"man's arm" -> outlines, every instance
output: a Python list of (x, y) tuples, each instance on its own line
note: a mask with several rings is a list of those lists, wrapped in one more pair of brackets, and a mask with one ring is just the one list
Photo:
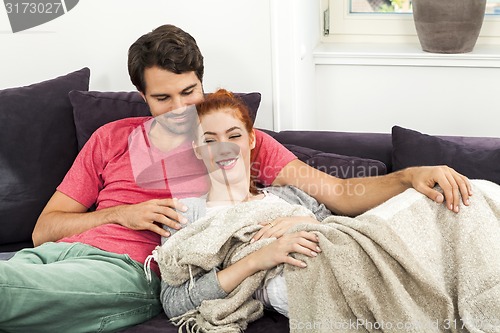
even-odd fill
[[(325, 205), (333, 212), (343, 215), (354, 216), (362, 213), (378, 205), (409, 188), (413, 187), (433, 200), (439, 203), (446, 201), (447, 208), (458, 213), (461, 194), (464, 205), (468, 205), (469, 198), (472, 194), (470, 185), (467, 178), (446, 166), (424, 167), (414, 167), (391, 173), (383, 176), (345, 179), (336, 178), (314, 168), (299, 160), (294, 160), (287, 164), (280, 172), (272, 185), (292, 185), (301, 189)], [(443, 193), (438, 192), (433, 187), (438, 183), (442, 189)]]
[(33, 242), (35, 246), (51, 241), (56, 241), (66, 237), (78, 234), (103, 224), (116, 223), (135, 230), (150, 230), (168, 238), (169, 233), (156, 224), (158, 223), (167, 225), (175, 229), (179, 229), (180, 225), (177, 221), (186, 221), (179, 213), (174, 210), (185, 211), (185, 206), (176, 199), (156, 199), (133, 205), (123, 205), (107, 208), (92, 212), (87, 212), (88, 208), (61, 192), (56, 191), (43, 210), (39, 217), (34, 229), (32, 236)]

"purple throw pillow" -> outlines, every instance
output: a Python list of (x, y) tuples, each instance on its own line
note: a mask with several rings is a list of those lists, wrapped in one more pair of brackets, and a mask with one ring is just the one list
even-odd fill
[(289, 144), (284, 144), (284, 146), (297, 156), (300, 160), (309, 165), (332, 176), (345, 179), (347, 178), (364, 177), (384, 175), (387, 173), (386, 165), (382, 162), (377, 160), (343, 155), (332, 153), (328, 153), (301, 146)]
[[(96, 129), (107, 123), (124, 118), (131, 117), (150, 116), (149, 108), (138, 92), (112, 92), (90, 91), (75, 91), (70, 92), (69, 97), (72, 103), (79, 149), (80, 150)], [(235, 93), (236, 96), (240, 96), (244, 101), (248, 107), (253, 121), (255, 121), (257, 111), (261, 101), (261, 94), (256, 91), (251, 93)]]
[[(22, 246), (19, 242), (25, 242), (24, 246), (30, 246), (33, 228), (39, 215), (72, 164), (77, 153), (77, 146), (72, 108), (68, 95), (71, 90), (86, 90), (89, 86), (90, 71), (88, 67), (50, 80), (26, 86), (0, 90), (0, 172), (1, 176), (0, 185), (1, 196), (0, 209), (0, 249), (4, 251), (8, 250), (4, 245), (8, 243), (17, 244), (16, 247)], [(12, 250), (18, 250), (12, 246)]]
[(471, 179), (484, 179), (500, 184), (500, 138), (469, 138), (468, 140), (458, 137), (438, 137), (425, 134), (397, 126), (392, 127), (392, 141), (393, 145), (392, 160), (394, 171), (413, 166), (422, 166), (447, 165)]

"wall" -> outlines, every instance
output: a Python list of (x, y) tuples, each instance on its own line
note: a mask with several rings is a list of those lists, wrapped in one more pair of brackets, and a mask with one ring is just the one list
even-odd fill
[(61, 17), (37, 27), (13, 35), (4, 6), (0, 6), (0, 89), (30, 84), (54, 77), (84, 67), (91, 68), (91, 90), (130, 91), (135, 89), (130, 82), (127, 71), (127, 53), (129, 45), (143, 34), (162, 24), (172, 23), (191, 33), (198, 43), (205, 57), (205, 91), (209, 92), (221, 87), (243, 92), (258, 91), (262, 93), (262, 102), (257, 121), (258, 127), (273, 128), (273, 85), (270, 25), (270, 8), (268, 0), (192, 0), (188, 1), (158, 0), (81, 0), (76, 7)]
[[(198, 41), (206, 59), (205, 90), (212, 91), (218, 87), (225, 87), (237, 91), (261, 91), (262, 102), (256, 124), (260, 127), (277, 130), (292, 129), (311, 129), (374, 132), (390, 132), (392, 125), (397, 124), (432, 134), (487, 136), (500, 136), (500, 115), (496, 110), (496, 91), (500, 85), (500, 49), (496, 47), (456, 59), (438, 56), (428, 61), (429, 54), (423, 54), (415, 44), (399, 58), (399, 50), (373, 52), (379, 46), (367, 44), (360, 45), (358, 50), (346, 52), (333, 44), (334, 51), (318, 43), (320, 38), (320, 0), (192, 0), (188, 1), (158, 0), (82, 0), (73, 10), (58, 19), (24, 32), (12, 34), (6, 14), (0, 7), (0, 89), (36, 82), (86, 66), (92, 69), (91, 90), (135, 90), (129, 81), (126, 66), (126, 56), (129, 45), (144, 33), (163, 23), (173, 23), (190, 32)], [(367, 60), (355, 62), (368, 54)]]
[(500, 68), (478, 68), (454, 67), (347, 65), (318, 65), (316, 79), (318, 112), (322, 113), (316, 119), (315, 129), (369, 132), (390, 132), (392, 125), (398, 125), (430, 134), (434, 134), (500, 137), (500, 115), (498, 111), (498, 88), (500, 84)]
[(389, 133), (394, 124), (432, 134), (500, 137), (500, 113), (496, 111), (497, 89), (500, 84), (500, 47), (496, 45), (477, 45), (473, 53), (457, 55), (430, 54), (422, 51), (414, 36), (409, 36), (407, 41), (399, 44), (340, 43), (334, 44), (321, 43), (321, 17), (320, 12), (321, 0), (289, 0), (285, 8), (281, 0), (271, 0), (271, 24), (273, 49), (274, 97), (274, 126), (275, 130), (294, 129), (331, 130), (357, 132), (372, 132)]
[[(367, 20), (362, 26), (352, 17), (349, 31), (341, 38), (324, 37), (314, 50), (315, 82), (310, 85), (314, 91), (315, 109), (309, 115), (315, 120), (307, 125), (309, 129), (389, 133), (394, 124), (432, 134), (500, 137), (497, 90), (500, 85), (500, 41), (490, 36), (499, 32), (491, 30), (492, 26), (499, 23), (499, 18), (487, 18), (473, 52), (464, 54), (435, 54), (422, 51), (410, 15), (397, 32), (407, 31), (397, 38), (388, 39), (377, 34), (377, 20)], [(338, 12), (330, 22), (330, 30), (338, 29), (341, 16)], [(357, 36), (354, 26), (363, 28), (365, 35)], [(319, 0), (322, 9), (326, 9), (330, 0)], [(413, 32), (403, 29), (411, 24)], [(335, 0), (335, 5), (344, 2)]]
[(320, 40), (319, 9), (319, 2), (312, 0), (286, 0), (287, 5), (283, 6), (285, 0), (270, 0), (271, 10), (274, 87), (274, 130), (292, 129), (306, 127), (314, 127), (315, 120), (311, 115), (315, 107), (315, 94), (314, 90), (315, 72), (313, 53)]

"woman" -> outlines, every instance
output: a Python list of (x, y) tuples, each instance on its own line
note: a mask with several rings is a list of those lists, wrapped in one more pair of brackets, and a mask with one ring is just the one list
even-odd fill
[[(207, 97), (205, 101), (196, 106), (200, 123), (193, 145), (196, 156), (203, 161), (207, 169), (211, 185), (209, 192), (202, 198), (183, 199), (182, 202), (190, 208), (185, 214), (190, 222), (196, 221), (199, 217), (212, 215), (239, 203), (257, 200), (275, 205), (279, 203), (289, 205), (277, 196), (267, 191), (257, 189), (251, 179), (251, 158), (252, 150), (255, 146), (255, 135), (251, 119), (244, 103), (228, 91), (221, 89)], [(288, 255), (292, 253), (300, 253), (312, 257), (317, 255), (320, 250), (317, 243), (317, 236), (307, 232), (300, 232), (283, 235), (295, 223), (319, 223), (310, 212), (303, 211), (307, 216), (302, 216), (294, 221), (275, 225), (266, 222), (254, 236), (253, 241), (258, 240), (262, 237), (279, 237), (277, 240), (223, 269), (215, 268), (208, 273), (197, 276), (195, 286), (190, 288), (188, 283), (175, 287), (163, 282), (161, 297), (167, 317), (176, 317), (199, 306), (203, 300), (223, 298), (232, 292), (243, 280), (257, 272), (272, 268), (282, 263), (286, 263), (299, 267), (306, 267), (305, 263)], [(279, 312), (286, 315), (286, 290), (283, 277), (279, 275), (256, 291), (255, 296), (266, 305), (270, 307), (275, 306)], [(170, 233), (175, 233), (174, 229), (169, 229)], [(161, 239), (163, 244), (168, 239)]]
[[(305, 207), (289, 204), (265, 191), (259, 192), (251, 185), (250, 158), (254, 137), (248, 116), (229, 92), (219, 91), (198, 106), (200, 127), (193, 146), (198, 158), (202, 159), (209, 172), (211, 187), (207, 197), (192, 199), (193, 223), (156, 249), (155, 258), (160, 266), (163, 287), (161, 296), (166, 313), (177, 325), (185, 325), (189, 330), (222, 328), (237, 331), (262, 314), (262, 303), (289, 317), (291, 332), (307, 329), (317, 332), (347, 331), (354, 330), (411, 331), (415, 332), (470, 331), (498, 332), (500, 328), (500, 212), (500, 187), (490, 182), (473, 180), (474, 201), (457, 216), (411, 188), (379, 206), (355, 218), (332, 216), (319, 223)], [(276, 225), (268, 222), (284, 216), (297, 216), (297, 220)]]

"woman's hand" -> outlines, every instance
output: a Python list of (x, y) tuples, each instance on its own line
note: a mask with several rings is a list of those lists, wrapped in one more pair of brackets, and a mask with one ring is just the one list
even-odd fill
[(306, 263), (288, 255), (292, 253), (300, 253), (310, 257), (315, 257), (321, 250), (318, 245), (319, 239), (313, 232), (302, 231), (284, 235), (265, 246), (218, 272), (217, 277), (221, 287), (227, 293), (232, 292), (243, 280), (259, 271), (270, 269), (282, 263), (286, 263), (292, 265), (300, 267), (306, 267)]
[(316, 257), (321, 250), (319, 246), (319, 239), (314, 233), (305, 231), (301, 231), (283, 235), (268, 245), (251, 254), (251, 259), (256, 270), (264, 270), (272, 268), (282, 263), (293, 265), (299, 267), (307, 267), (306, 263), (290, 256), (291, 253), (300, 253), (310, 257)]
[(251, 242), (253, 242), (263, 238), (269, 238), (273, 237), (278, 238), (282, 237), (288, 230), (294, 226), (300, 224), (308, 223), (313, 224), (317, 224), (321, 223), (314, 218), (307, 216), (295, 216), (291, 217), (284, 217), (278, 218), (270, 222), (264, 222), (260, 223), (263, 227), (253, 236)]

